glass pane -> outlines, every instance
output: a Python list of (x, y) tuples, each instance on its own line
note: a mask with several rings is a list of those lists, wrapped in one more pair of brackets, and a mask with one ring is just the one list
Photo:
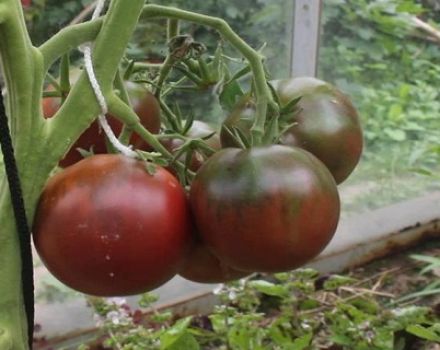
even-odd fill
[(439, 97), (440, 71), (438, 60), (440, 49), (439, 43), (417, 24), (417, 15), (426, 23), (433, 19), (439, 20), (440, 10), (435, 1), (388, 1), (326, 0), (323, 7), (322, 28), (322, 40), (320, 50), (319, 77), (333, 83), (350, 95), (359, 111), (364, 126), (365, 149), (362, 161), (348, 181), (341, 186), (345, 216), (353, 212), (362, 212), (439, 189), (438, 175), (440, 128), (440, 101)]

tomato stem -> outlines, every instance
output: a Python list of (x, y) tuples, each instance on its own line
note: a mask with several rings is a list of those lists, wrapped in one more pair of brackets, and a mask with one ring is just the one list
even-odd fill
[[(110, 97), (108, 101), (109, 112), (128, 126), (127, 127), (131, 129), (135, 132), (155, 150), (161, 154), (167, 159), (170, 160), (174, 159), (174, 155), (167, 150), (158, 140), (155, 135), (149, 132), (140, 122), (138, 117), (134, 111), (117, 96), (113, 94)], [(175, 162), (176, 166), (180, 169), (184, 169), (185, 167), (181, 162)]]
[(64, 28), (40, 46), (39, 49), (44, 59), (44, 69), (46, 72), (55, 61), (64, 54), (74, 48), (78, 47), (86, 42), (94, 40), (100, 31), (103, 24), (103, 18), (99, 18), (93, 21), (74, 25)]
[[(114, 84), (116, 89), (118, 89), (121, 100), (125, 103), (130, 106), (130, 99), (121, 74), (120, 70), (118, 70), (116, 74)], [(124, 144), (128, 144), (131, 136), (132, 134), (132, 130), (125, 124), (123, 124), (121, 132), (118, 138)]]
[(170, 41), (171, 39), (172, 38), (180, 34), (180, 25), (178, 20), (174, 19), (169, 19), (167, 22), (167, 40)]
[(60, 68), (60, 86), (62, 102), (63, 104), (70, 90), (70, 76), (69, 78), (70, 61), (69, 54), (67, 53), (62, 56)]
[(178, 19), (196, 23), (214, 28), (228, 41), (248, 60), (252, 70), (255, 82), (256, 106), (256, 119), (251, 129), (252, 137), (252, 142), (255, 146), (261, 144), (263, 140), (264, 130), (268, 104), (274, 109), (279, 109), (272, 97), (271, 92), (266, 83), (266, 78), (261, 55), (251, 47), (233, 31), (229, 25), (223, 19), (173, 8), (169, 8), (162, 6), (149, 4), (144, 6), (142, 16), (148, 18), (153, 18), (162, 17), (170, 19)]
[(154, 94), (156, 98), (160, 98), (161, 92), (166, 79), (170, 73), (174, 64), (176, 61), (175, 57), (170, 53), (169, 53), (166, 58), (160, 70), (158, 80), (156, 84), (156, 88)]
[[(94, 44), (93, 59), (94, 70), (102, 91), (107, 98), (113, 94), (113, 88), (114, 78), (118, 69), (119, 63), (125, 52), (126, 46), (131, 37), (136, 25), (143, 6), (143, 0), (133, 0), (129, 2), (118, 0), (113, 0)], [(78, 80), (73, 86), (65, 102), (53, 118), (47, 120), (46, 124), (48, 135), (46, 144), (51, 160), (56, 163), (65, 153), (71, 145), (94, 120), (101, 111), (87, 76), (84, 71)], [(52, 52), (60, 53), (66, 47), (61, 39), (57, 39), (51, 47)], [(67, 32), (63, 33), (76, 43), (80, 43), (79, 38)], [(93, 32), (97, 28), (89, 26), (89, 31)], [(81, 110), (81, 115), (78, 115), (78, 110)], [(55, 47), (58, 42), (59, 46)]]

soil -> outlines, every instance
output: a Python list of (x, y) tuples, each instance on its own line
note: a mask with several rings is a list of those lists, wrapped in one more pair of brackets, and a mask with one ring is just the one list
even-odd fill
[[(400, 252), (372, 262), (349, 271), (349, 276), (353, 277), (361, 281), (358, 284), (374, 293), (376, 292), (379, 297), (382, 293), (382, 299), (391, 302), (413, 293), (420, 291), (430, 284), (440, 280), (440, 266), (425, 274), (421, 274), (421, 270), (428, 264), (411, 258), (412, 255), (422, 255), (440, 258), (440, 241), (436, 240), (430, 240), (418, 245), (417, 247)], [(440, 313), (440, 294), (408, 299), (408, 304), (426, 305), (438, 308)]]

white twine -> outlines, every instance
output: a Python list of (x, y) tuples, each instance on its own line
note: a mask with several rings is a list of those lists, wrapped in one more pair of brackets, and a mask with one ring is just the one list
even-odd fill
[[(84, 57), (85, 68), (91, 85), (101, 109), (101, 113), (98, 117), (99, 122), (110, 142), (119, 152), (128, 157), (134, 158), (137, 157), (137, 153), (132, 150), (131, 147), (125, 145), (120, 142), (109, 125), (105, 116), (109, 110), (104, 96), (95, 74), (92, 61), (92, 51), (91, 44), (89, 43), (84, 45), (82, 49)], [(99, 17), (104, 7), (106, 0), (98, 0), (97, 4), (92, 16), (91, 21)]]

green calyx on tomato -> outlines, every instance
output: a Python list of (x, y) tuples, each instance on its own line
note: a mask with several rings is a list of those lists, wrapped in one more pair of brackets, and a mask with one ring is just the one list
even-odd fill
[(199, 169), (192, 183), (190, 194), (190, 202), (197, 229), (203, 241), (217, 258), (229, 266), (238, 270), (264, 272), (286, 271), (301, 266), (320, 253), (331, 239), (336, 229), (339, 218), (340, 204), (336, 183), (327, 168), (312, 154), (299, 148), (278, 145), (245, 149), (228, 148), (216, 153)]
[[(192, 141), (190, 146), (184, 139), (176, 137), (162, 138), (161, 142), (167, 150), (176, 155), (179, 159), (185, 163), (187, 168), (193, 171), (197, 171), (209, 156), (205, 150), (198, 147), (202, 141), (205, 147), (215, 152), (221, 148), (219, 136), (215, 129), (205, 122), (197, 120), (193, 120), (188, 130), (184, 130), (184, 135), (188, 140)], [(186, 160), (184, 154), (186, 154), (190, 157)], [(181, 148), (187, 146), (189, 146), (184, 149)], [(200, 142), (194, 143), (195, 140)], [(193, 148), (193, 144), (195, 145), (195, 149)]]
[(220, 135), (221, 144), (223, 148), (231, 147), (248, 148), (251, 136), (251, 128), (255, 120), (255, 103), (250, 97), (246, 96), (240, 100), (231, 113), (222, 123)]
[(33, 226), (33, 235), (35, 246), (43, 262), (55, 277), (70, 287), (84, 293), (101, 296), (116, 296), (138, 294), (154, 289), (173, 277), (181, 269), (192, 242), (192, 228), (187, 196), (176, 178), (166, 170), (156, 165), (153, 175), (146, 171), (144, 162), (118, 155), (108, 154), (91, 156), (69, 167), (52, 177), (48, 182), (40, 198)]

